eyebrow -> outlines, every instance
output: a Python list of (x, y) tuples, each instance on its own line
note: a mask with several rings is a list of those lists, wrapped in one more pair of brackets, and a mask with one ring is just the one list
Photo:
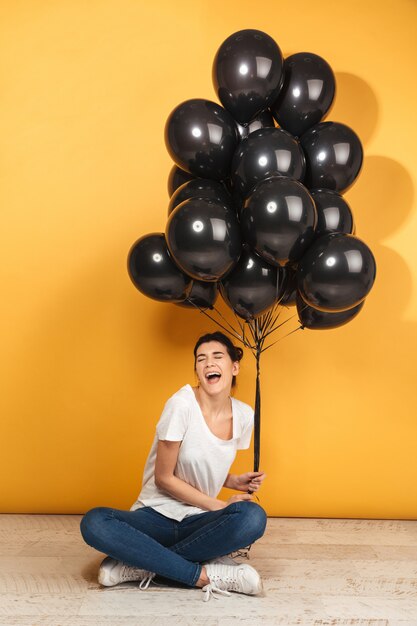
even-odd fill
[[(219, 354), (225, 354), (221, 351), (217, 351), (213, 352), (214, 355)], [(198, 358), (202, 356), (206, 356), (206, 354), (204, 353), (199, 353), (196, 358)]]

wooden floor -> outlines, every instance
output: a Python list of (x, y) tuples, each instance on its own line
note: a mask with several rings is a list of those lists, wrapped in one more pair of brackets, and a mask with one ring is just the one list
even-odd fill
[(138, 590), (138, 583), (130, 582), (111, 588), (103, 588), (97, 584), (97, 571), (103, 555), (85, 544), (79, 532), (80, 515), (36, 515), (2, 514), (0, 520), (0, 626), (102, 626), (158, 626), (162, 625), (223, 626), (242, 624), (249, 626), (336, 625), (417, 626), (417, 521), (334, 519), (269, 518), (265, 535), (251, 546), (249, 563), (260, 572), (264, 585), (264, 595), (255, 597), (234, 593), (230, 596), (204, 602), (201, 589), (150, 586), (147, 590)]

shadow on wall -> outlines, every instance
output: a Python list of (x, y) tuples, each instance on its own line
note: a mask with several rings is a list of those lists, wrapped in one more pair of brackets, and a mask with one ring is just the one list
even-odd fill
[(411, 213), (414, 200), (414, 193), (412, 180), (409, 174), (400, 163), (384, 156), (369, 155), (365, 156), (363, 167), (357, 181), (345, 195), (347, 201), (353, 211), (357, 228), (356, 235), (370, 242), (371, 249), (376, 243), (393, 234), (401, 228)]
[(351, 127), (359, 137), (364, 147), (364, 151), (366, 155), (366, 145), (372, 137), (376, 129), (378, 121), (378, 105), (376, 97), (374, 93), (367, 83), (357, 76), (347, 73), (339, 72), (335, 72), (336, 86), (336, 92), (333, 104), (331, 109), (328, 113), (325, 121), (334, 121), (343, 123)]

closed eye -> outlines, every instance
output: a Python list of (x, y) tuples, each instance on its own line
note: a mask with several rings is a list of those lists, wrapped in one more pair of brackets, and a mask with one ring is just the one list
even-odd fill
[[(225, 353), (219, 352), (214, 352), (216, 353), (212, 353), (215, 359), (221, 358), (223, 358), (224, 354)], [(198, 363), (204, 361), (206, 357), (207, 356), (202, 354), (197, 357), (197, 361)]]

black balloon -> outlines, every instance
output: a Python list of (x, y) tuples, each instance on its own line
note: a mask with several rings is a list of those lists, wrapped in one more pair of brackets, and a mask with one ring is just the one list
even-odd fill
[(267, 34), (259, 30), (247, 29), (236, 32), (229, 36), (221, 45), (216, 54), (213, 64), (213, 84), (219, 99), (223, 105), (233, 116), (235, 120), (241, 124), (247, 123), (276, 100), (282, 83), (283, 56), (280, 49), (276, 42)]
[(246, 320), (252, 319), (264, 313), (280, 299), (280, 288), (282, 284), (282, 268), (269, 265), (259, 256), (245, 247), (235, 268), (221, 281), (220, 286), (221, 295), (225, 301), (238, 315)]
[(179, 167), (198, 177), (220, 180), (226, 179), (230, 174), (231, 160), (239, 140), (239, 135), (236, 124), (231, 115), (219, 105), (208, 100), (200, 99), (191, 99), (180, 104), (170, 113), (165, 126), (165, 141), (167, 149), (171, 157)]
[(276, 128), (263, 128), (252, 133), (246, 138), (241, 141), (233, 157), (232, 164), (232, 179), (235, 193), (244, 198), (258, 182), (273, 175), (279, 175), (302, 180), (305, 173), (305, 159), (299, 141), (284, 130)]
[(196, 179), (193, 175), (183, 170), (176, 165), (173, 165), (170, 171), (167, 184), (168, 192), (169, 196), (171, 197), (178, 187), (191, 180)]
[(246, 138), (250, 134), (260, 129), (270, 127), (275, 128), (274, 118), (269, 110), (266, 110), (261, 112), (258, 116), (245, 126), (237, 123), (237, 127), (241, 138)]
[(191, 278), (187, 276), (176, 266), (169, 253), (163, 233), (153, 233), (140, 237), (132, 246), (128, 254), (127, 266), (129, 275), (136, 288), (147, 296), (156, 300), (168, 302), (175, 302), (183, 300), (187, 295), (192, 283)]
[(332, 232), (340, 232), (353, 235), (355, 226), (351, 209), (345, 199), (337, 192), (326, 189), (315, 189), (309, 191), (316, 205), (318, 219), (315, 234), (316, 238), (324, 234)]
[(363, 241), (352, 235), (340, 233), (332, 233), (321, 237), (311, 245), (298, 264), (297, 273), (298, 290), (304, 301), (311, 306), (324, 312), (334, 312), (349, 309), (363, 301), (371, 289), (375, 279), (376, 271), (375, 259), (371, 251)]
[(232, 195), (233, 190), (231, 178), (229, 177), (222, 181), (222, 183), (225, 187), (229, 194)]
[(169, 203), (168, 210), (168, 216), (173, 211), (175, 207), (182, 203), (186, 199), (199, 197), (216, 200), (225, 204), (231, 205), (232, 201), (231, 197), (223, 184), (217, 181), (199, 178), (183, 184), (173, 194)]
[(200, 308), (201, 309), (212, 309), (215, 302), (218, 296), (219, 291), (216, 283), (193, 280), (191, 289), (187, 297), (184, 301), (176, 303), (175, 304), (182, 307), (194, 309)]
[(177, 206), (169, 216), (166, 228), (167, 245), (177, 265), (190, 276), (198, 280), (217, 281), (227, 273), (238, 261), (241, 251), (241, 238), (239, 225), (236, 214), (231, 208), (218, 201), (201, 198), (190, 198)]
[(283, 291), (279, 303), (283, 306), (292, 306), (296, 304), (297, 288), (297, 276), (296, 269), (289, 265), (284, 268)]
[(299, 294), (296, 295), (296, 305), (300, 323), (303, 328), (323, 330), (335, 328), (347, 323), (357, 316), (364, 305), (365, 299), (357, 305), (347, 310), (336, 312), (324, 312), (316, 309), (306, 304)]
[(335, 93), (335, 77), (329, 64), (321, 57), (313, 53), (302, 52), (287, 57), (284, 62), (284, 79), (283, 86), (276, 101), (270, 108), (279, 125), (293, 135), (299, 137), (312, 126), (318, 124), (328, 111), (333, 101)]
[(351, 128), (343, 124), (335, 122), (321, 122), (308, 130), (301, 136), (300, 141), (306, 160), (306, 166), (305, 185), (310, 188), (326, 188), (342, 193), (350, 187), (356, 179), (361, 169), (363, 160), (363, 149), (359, 138)]
[(243, 206), (245, 201), (245, 197), (243, 197), (239, 194), (232, 188), (232, 204), (240, 220), (240, 217)]
[(266, 179), (256, 185), (247, 199), (240, 213), (240, 217), (243, 239), (261, 256), (269, 263), (275, 265), (282, 265), (299, 260), (313, 240), (317, 217), (315, 204), (306, 187), (296, 180), (280, 176)]

